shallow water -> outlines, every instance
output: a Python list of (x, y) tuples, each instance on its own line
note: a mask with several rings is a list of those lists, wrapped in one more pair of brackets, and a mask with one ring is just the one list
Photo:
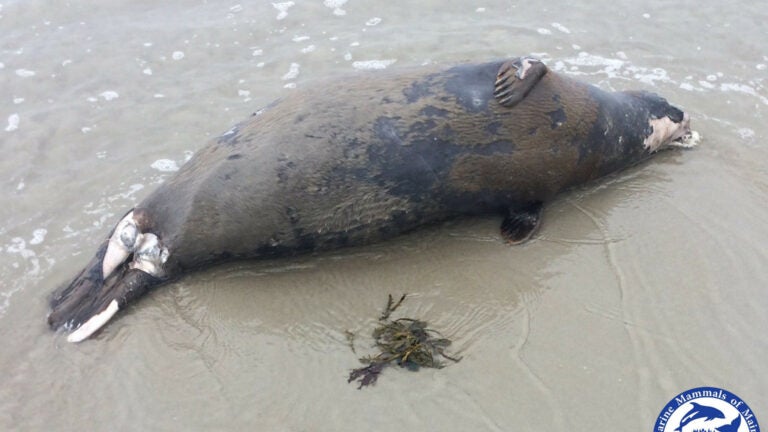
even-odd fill
[[(724, 387), (748, 402), (760, 420), (768, 419), (768, 313), (768, 224), (767, 116), (768, 12), (762, 3), (741, 1), (725, 7), (715, 2), (563, 2), (535, 3), (446, 1), (388, 2), (342, 0), (241, 3), (54, 2), (4, 1), (0, 8), (0, 230), (0, 430), (180, 430), (522, 430), (650, 430), (661, 408), (678, 392), (704, 385)], [(487, 60), (530, 53), (543, 57), (552, 68), (609, 89), (643, 88), (656, 91), (690, 112), (703, 140), (694, 150), (665, 152), (648, 163), (561, 196), (546, 207), (542, 229), (528, 245), (509, 248), (499, 240), (497, 217), (454, 221), (377, 245), (266, 263), (237, 263), (198, 273), (152, 293), (119, 317), (93, 340), (75, 346), (46, 327), (47, 295), (83, 265), (118, 217), (144, 197), (207, 141), (274, 99), (316, 79), (368, 69)], [(358, 364), (346, 341), (345, 330), (358, 333), (357, 352), (371, 352), (365, 342), (389, 293), (411, 292), (402, 314), (422, 318), (454, 340), (463, 361), (441, 370), (386, 370), (375, 387), (359, 391), (345, 380), (347, 372)]]

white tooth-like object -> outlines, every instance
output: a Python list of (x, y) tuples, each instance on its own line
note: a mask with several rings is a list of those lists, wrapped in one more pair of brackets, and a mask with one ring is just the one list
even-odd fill
[(134, 220), (132, 210), (117, 225), (108, 243), (107, 250), (103, 259), (102, 264), (103, 278), (105, 279), (119, 266), (123, 263), (134, 250), (139, 239), (140, 235), (138, 228)]
[(76, 343), (85, 340), (105, 324), (118, 312), (119, 308), (117, 300), (112, 300), (105, 310), (95, 315), (68, 336), (66, 341)]

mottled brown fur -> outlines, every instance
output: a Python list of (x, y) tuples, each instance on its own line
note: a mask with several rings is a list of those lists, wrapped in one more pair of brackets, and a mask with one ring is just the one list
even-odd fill
[[(595, 171), (594, 166), (599, 158), (599, 154), (594, 154), (587, 160), (581, 160), (577, 149), (572, 145), (574, 141), (585, 139), (597, 120), (598, 103), (590, 96), (587, 85), (550, 73), (545, 75), (527, 97), (512, 110), (498, 105), (494, 110), (503, 126), (498, 133), (508, 137), (515, 145), (514, 151), (507, 154), (482, 155), (468, 154), (459, 158), (451, 171), (451, 183), (456, 189), (473, 192), (485, 189), (492, 190), (516, 190), (522, 192), (522, 199), (545, 200), (569, 185), (588, 180)], [(553, 124), (550, 113), (561, 110), (567, 120), (561, 125)]]
[[(581, 155), (574, 143), (584, 141), (596, 123), (598, 106), (589, 86), (550, 72), (519, 105), (511, 109), (499, 105), (490, 95), (494, 82), (477, 82), (478, 91), (464, 95), (460, 73), (431, 72), (420, 67), (409, 72), (366, 74), (296, 90), (199, 152), (182, 170), (138, 207), (152, 209), (164, 242), (177, 246), (171, 259), (187, 267), (224, 256), (241, 257), (256, 256), (268, 249), (295, 248), (312, 235), (313, 249), (368, 242), (458, 213), (473, 213), (472, 208), (459, 208), (437, 195), (448, 194), (460, 200), (463, 195), (481, 192), (490, 196), (479, 201), (476, 212), (487, 211), (489, 206), (513, 206), (520, 201), (549, 198), (567, 186), (593, 178), (600, 154)], [(451, 149), (444, 158), (450, 169), (437, 168), (432, 160), (440, 145), (422, 153), (425, 189), (422, 200), (395, 191), (392, 168), (417, 163), (403, 148), (426, 145), (425, 139)], [(445, 91), (457, 87), (456, 94)], [(378, 153), (383, 163), (375, 162)], [(502, 199), (510, 202), (488, 203)]]

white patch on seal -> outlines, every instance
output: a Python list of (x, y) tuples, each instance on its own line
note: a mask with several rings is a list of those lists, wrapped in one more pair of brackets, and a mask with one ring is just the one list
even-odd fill
[(167, 248), (163, 247), (156, 235), (151, 233), (147, 233), (139, 236), (136, 243), (137, 244), (133, 262), (128, 266), (132, 269), (137, 269), (156, 277), (164, 277), (163, 265), (167, 260), (169, 256), (169, 252)]
[(653, 119), (649, 120), (649, 124), (652, 129), (652, 133), (644, 140), (643, 144), (651, 153), (655, 152), (664, 146), (669, 145), (680, 139), (688, 140), (692, 134), (689, 127), (690, 121), (688, 114), (684, 114), (683, 120), (677, 124), (668, 117)]
[(119, 308), (117, 300), (112, 300), (105, 310), (95, 315), (67, 337), (67, 342), (77, 343), (85, 340), (105, 324), (118, 312)]
[(521, 80), (525, 79), (526, 74), (533, 64), (541, 63), (538, 59), (530, 58), (524, 58), (521, 62), (521, 67), (516, 73), (517, 78)]

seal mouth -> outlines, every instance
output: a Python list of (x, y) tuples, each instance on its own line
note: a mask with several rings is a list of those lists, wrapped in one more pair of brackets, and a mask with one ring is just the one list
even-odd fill
[(683, 120), (678, 124), (678, 128), (673, 134), (671, 142), (668, 145), (672, 147), (685, 148), (692, 148), (698, 145), (701, 137), (699, 133), (691, 129), (690, 124), (690, 115), (687, 113), (683, 113)]
[(677, 142), (683, 142), (688, 139), (690, 139), (692, 135), (692, 131), (690, 127), (690, 115), (684, 112), (682, 121), (679, 122), (677, 130), (674, 132), (673, 136), (672, 141)]
[(670, 147), (680, 148), (685, 149), (689, 149), (693, 148), (697, 146), (701, 140), (701, 135), (697, 131), (693, 130), (688, 134), (670, 143)]

